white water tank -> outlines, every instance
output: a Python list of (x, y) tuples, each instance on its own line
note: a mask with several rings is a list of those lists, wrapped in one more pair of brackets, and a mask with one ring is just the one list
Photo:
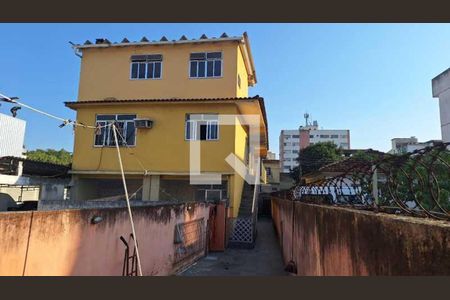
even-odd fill
[(20, 119), (0, 113), (0, 157), (9, 156), (19, 157), (23, 157), (23, 151), (25, 132), (26, 122)]

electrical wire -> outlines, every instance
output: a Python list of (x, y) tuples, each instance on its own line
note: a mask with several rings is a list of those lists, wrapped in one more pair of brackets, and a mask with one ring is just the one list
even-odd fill
[(112, 125), (113, 132), (114, 134), (115, 144), (117, 151), (120, 168), (125, 195), (130, 221), (134, 239), (134, 246), (135, 246), (137, 262), (140, 276), (142, 276), (142, 270), (141, 263), (138, 246), (137, 241), (137, 236), (135, 230), (133, 218), (130, 203), (127, 187), (124, 171), (121, 157), (120, 152), (116, 130), (118, 132), (117, 128), (113, 123)]
[(13, 103), (19, 105), (19, 106), (27, 108), (33, 111), (46, 116), (63, 122), (62, 126), (59, 127), (63, 127), (68, 124), (72, 124), (73, 126), (77, 126), (85, 128), (95, 129), (99, 129), (105, 127), (111, 126), (111, 124), (109, 124), (102, 126), (97, 126), (87, 125), (80, 122), (69, 119), (62, 118), (46, 112), (35, 108), (31, 106), (18, 101), (14, 97), (14, 99), (0, 93), (0, 100), (4, 101), (8, 103)]
[[(147, 169), (144, 166), (144, 165), (140, 159), (134, 154), (136, 153), (128, 153), (135, 158), (140, 166), (144, 171), (146, 173), (147, 173)], [(131, 149), (131, 147), (127, 144), (126, 140), (120, 132), (118, 129), (117, 132), (122, 140), (123, 144), (129, 149)]]

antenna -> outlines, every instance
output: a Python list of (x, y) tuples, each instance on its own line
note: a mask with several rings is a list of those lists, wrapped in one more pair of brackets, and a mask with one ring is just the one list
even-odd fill
[(308, 120), (310, 116), (308, 113), (306, 113), (304, 114), (305, 122), (305, 126), (308, 126)]

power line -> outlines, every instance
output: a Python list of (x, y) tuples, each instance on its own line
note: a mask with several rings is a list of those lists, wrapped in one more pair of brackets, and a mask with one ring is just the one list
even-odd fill
[(142, 269), (137, 240), (137, 236), (135, 230), (133, 218), (130, 203), (127, 187), (124, 171), (118, 142), (117, 133), (115, 132), (119, 132), (117, 128), (113, 123), (112, 126), (118, 157), (121, 173), (124, 190), (126, 199), (129, 216), (133, 234), (134, 239), (134, 244), (136, 252), (137, 262), (140, 276), (142, 276)]
[(69, 124), (72, 124), (73, 126), (77, 126), (85, 128), (95, 129), (99, 129), (105, 127), (111, 126), (111, 124), (109, 124), (102, 126), (97, 126), (87, 125), (77, 121), (60, 117), (54, 115), (41, 110), (35, 108), (31, 106), (18, 101), (16, 100), (19, 98), (12, 97), (12, 98), (0, 93), (0, 100), (9, 103), (13, 103), (19, 105), (19, 106), (27, 108), (33, 111), (46, 116), (63, 122), (60, 126), (61, 128)]

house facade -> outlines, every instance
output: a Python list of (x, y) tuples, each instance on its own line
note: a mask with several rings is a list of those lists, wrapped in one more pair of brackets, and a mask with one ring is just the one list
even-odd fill
[[(120, 167), (112, 127), (107, 125), (113, 123), (118, 127), (119, 145), (130, 196), (145, 201), (227, 199), (233, 216), (237, 216), (245, 180), (224, 160), (232, 153), (243, 163), (249, 166), (249, 128), (244, 121), (247, 115), (259, 116), (260, 124), (258, 131), (260, 142), (256, 150), (263, 159), (268, 151), (267, 122), (263, 99), (259, 96), (248, 97), (248, 88), (256, 84), (256, 75), (247, 35), (236, 37), (229, 37), (224, 34), (219, 38), (209, 38), (203, 35), (200, 39), (190, 40), (185, 37), (170, 41), (164, 37), (157, 41), (150, 41), (145, 38), (138, 42), (130, 42), (125, 39), (119, 43), (112, 43), (105, 39), (73, 46), (81, 60), (81, 67), (78, 100), (66, 103), (67, 107), (76, 110), (78, 123), (98, 126), (96, 130), (80, 126), (75, 129), (75, 137), (72, 170), (73, 185), (71, 199), (78, 200), (106, 199), (123, 195)], [(205, 174), (221, 174), (221, 184), (190, 184), (190, 141), (199, 141), (201, 154), (200, 159), (200, 173)], [(221, 115), (234, 116), (234, 126), (220, 124), (219, 119)]]

